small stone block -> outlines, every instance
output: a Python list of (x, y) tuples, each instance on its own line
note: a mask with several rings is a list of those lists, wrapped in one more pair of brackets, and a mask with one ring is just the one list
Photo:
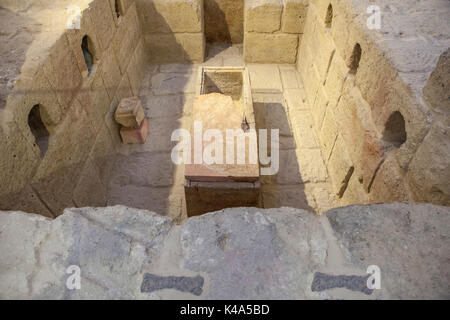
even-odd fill
[(114, 117), (116, 122), (122, 125), (123, 127), (131, 129), (136, 129), (140, 128), (145, 117), (144, 111), (140, 99), (137, 97), (129, 97), (131, 98), (126, 98), (121, 101), (115, 112), (115, 116)]
[(130, 128), (122, 127), (120, 131), (121, 139), (122, 137), (122, 142), (125, 144), (144, 144), (147, 138), (149, 131), (148, 121), (145, 117), (139, 128), (133, 129), (135, 128)]

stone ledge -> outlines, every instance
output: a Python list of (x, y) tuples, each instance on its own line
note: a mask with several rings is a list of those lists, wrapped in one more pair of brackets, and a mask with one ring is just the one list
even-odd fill
[[(180, 227), (169, 218), (147, 211), (120, 206), (101, 208), (66, 209), (64, 214), (53, 220), (19, 212), (0, 212), (0, 298), (5, 299), (153, 299), (194, 298), (192, 294), (166, 280), (167, 289), (158, 287), (150, 293), (139, 290), (144, 278), (175, 276), (193, 278), (200, 276), (204, 281), (197, 281), (200, 287), (193, 293), (203, 299), (449, 299), (450, 275), (447, 262), (450, 257), (450, 208), (424, 204), (393, 203), (364, 206), (351, 206), (330, 210), (320, 217), (304, 210), (289, 208), (270, 209), (244, 208), (227, 209), (187, 219)], [(371, 264), (381, 268), (381, 289), (371, 291), (354, 285), (347, 276), (367, 277), (366, 269)], [(74, 263), (81, 268), (81, 290), (74, 290), (67, 296), (66, 279), (66, 268)], [(313, 280), (321, 275), (326, 280), (323, 286), (313, 285)], [(147, 282), (145, 287), (155, 287)]]

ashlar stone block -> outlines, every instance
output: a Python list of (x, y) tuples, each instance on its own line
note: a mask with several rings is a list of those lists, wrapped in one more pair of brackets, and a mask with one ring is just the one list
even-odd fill
[(143, 120), (144, 120), (145, 116), (141, 101), (138, 97), (127, 98), (122, 100), (119, 104), (115, 112), (115, 120), (125, 128), (135, 129), (140, 128)]
[(135, 129), (125, 128), (127, 127), (122, 127), (120, 131), (120, 134), (122, 138), (122, 142), (125, 144), (144, 144), (146, 141), (148, 135), (149, 129), (148, 122), (146, 118), (144, 118), (144, 119), (139, 127)]
[(283, 0), (284, 6), (282, 21), (282, 25), (281, 30), (285, 33), (302, 33), (305, 23), (307, 14), (308, 4), (308, 0)]
[(245, 4), (245, 32), (262, 32), (269, 33), (280, 30), (281, 18), (282, 11), (283, 7), (280, 0), (248, 0)]
[(292, 34), (277, 34), (255, 33), (245, 33), (245, 40), (244, 57), (246, 62), (253, 63), (278, 63), (295, 64), (297, 57), (298, 35)]
[(157, 33), (200, 33), (203, 28), (203, 0), (153, 0), (149, 1), (137, 1), (139, 11), (143, 25), (144, 34)]

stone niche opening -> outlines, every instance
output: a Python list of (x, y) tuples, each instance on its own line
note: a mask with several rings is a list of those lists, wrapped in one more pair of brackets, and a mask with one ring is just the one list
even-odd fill
[(333, 8), (331, 4), (329, 4), (326, 15), (325, 20), (325, 25), (327, 28), (331, 28), (332, 24), (333, 14)]
[(115, 0), (114, 7), (115, 5), (115, 13), (118, 19), (119, 18), (123, 15), (122, 14), (121, 5), (120, 0)]
[(40, 151), (41, 158), (43, 158), (47, 151), (49, 142), (49, 138), (50, 134), (41, 118), (41, 110), (40, 105), (35, 105), (31, 110), (28, 116), (28, 124), (31, 131), (35, 139), (35, 143), (38, 147)]
[(394, 111), (388, 119), (385, 126), (383, 133), (383, 141), (395, 147), (399, 147), (406, 142), (407, 137), (407, 133), (405, 127), (405, 121), (403, 115), (398, 111)]
[(93, 69), (94, 65), (94, 54), (93, 54), (91, 42), (88, 36), (87, 35), (83, 37), (81, 46), (85, 62), (87, 67), (88, 73), (88, 75), (90, 75)]
[[(257, 141), (255, 123), (248, 71), (243, 67), (199, 67), (198, 80), (193, 110), (193, 126), (191, 130), (191, 138), (196, 136), (196, 124), (201, 123), (203, 133), (210, 129), (216, 132), (221, 140), (215, 145), (219, 148), (214, 150), (214, 155), (217, 159), (217, 151), (221, 153), (222, 162), (208, 162), (204, 156), (200, 164), (196, 159), (194, 152), (198, 152), (198, 144), (191, 142), (191, 164), (185, 164), (185, 192), (188, 217), (231, 207), (252, 206), (258, 205), (260, 187), (259, 176), (259, 163), (257, 155)], [(202, 141), (202, 156), (208, 145), (213, 143), (217, 136), (208, 141)]]
[(358, 43), (356, 43), (353, 49), (352, 54), (350, 57), (349, 61), (348, 66), (350, 69), (350, 74), (356, 74), (359, 66), (362, 54), (362, 50), (360, 44)]

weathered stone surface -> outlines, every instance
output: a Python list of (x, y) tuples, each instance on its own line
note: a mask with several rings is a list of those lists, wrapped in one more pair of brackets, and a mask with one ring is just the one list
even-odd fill
[(332, 152), (328, 161), (328, 168), (334, 188), (336, 195), (342, 197), (347, 187), (349, 179), (353, 175), (354, 171), (354, 166), (348, 154), (345, 149), (345, 146), (343, 140), (340, 135), (338, 135), (335, 142), (333, 147)]
[(335, 108), (343, 90), (344, 82), (348, 76), (348, 69), (340, 55), (336, 53), (333, 57), (330, 65), (325, 84), (323, 88), (325, 91), (329, 99), (329, 105), (333, 108)]
[(279, 71), (277, 66), (263, 65), (249, 65), (248, 68), (250, 77), (251, 87), (252, 91), (257, 92), (282, 92), (282, 85)]
[(148, 60), (143, 38), (141, 37), (137, 46), (131, 58), (128, 68), (127, 72), (133, 94), (136, 96), (139, 94), (142, 83), (143, 78), (146, 70), (145, 66), (146, 66)]
[[(63, 215), (52, 221), (48, 219), (18, 212), (0, 212), (0, 252), (3, 258), (0, 262), (0, 296), (4, 299), (191, 299), (195, 297), (204, 299), (448, 299), (450, 278), (448, 267), (450, 213), (448, 208), (430, 205), (393, 203), (389, 205), (354, 206), (330, 210), (321, 218), (303, 210), (288, 208), (272, 209), (242, 208), (228, 209), (188, 219), (179, 227), (172, 220), (147, 211), (119, 206), (100, 208), (67, 209)], [(355, 286), (354, 279), (367, 277), (366, 268), (375, 264), (381, 268), (381, 289), (368, 291), (362, 284)], [(65, 286), (69, 275), (65, 271), (72, 265), (79, 266), (81, 271), (81, 290), (70, 290)], [(321, 273), (321, 282), (316, 278)]]
[(423, 90), (424, 97), (430, 105), (431, 108), (437, 112), (447, 114), (447, 118), (450, 111), (450, 101), (448, 98), (448, 92), (450, 92), (450, 48), (440, 56), (439, 60), (426, 85)]
[(121, 100), (115, 112), (115, 118), (116, 122), (127, 128), (139, 128), (145, 116), (141, 100), (137, 97), (132, 97)]
[(321, 132), (320, 130), (319, 137), (322, 145), (321, 145), (323, 152), (325, 161), (327, 162), (331, 155), (336, 139), (338, 135), (338, 128), (336, 123), (334, 119), (334, 111), (329, 107), (326, 111), (323, 122)]
[[(355, 204), (365, 204), (369, 203), (369, 194), (365, 191), (363, 186), (362, 181), (360, 181), (356, 175), (352, 174), (348, 182), (345, 192), (342, 197), (338, 199), (339, 206), (345, 206)], [(374, 199), (376, 195), (371, 194), (372, 199)], [(389, 192), (389, 189), (384, 191), (385, 192)]]
[(279, 66), (280, 69), (283, 87), (284, 90), (289, 89), (301, 88), (303, 85), (301, 81), (300, 75), (294, 66)]
[(287, 33), (302, 33), (304, 26), (307, 14), (308, 5), (308, 1), (304, 0), (283, 0), (283, 6), (284, 4), (283, 12), (281, 31)]
[(384, 153), (379, 139), (379, 135), (375, 127), (371, 116), (370, 107), (361, 96), (359, 90), (354, 88), (344, 92), (333, 114), (339, 131), (345, 144), (345, 148), (355, 166), (355, 172), (362, 181), (366, 190), (369, 190), (369, 186), (373, 178), (376, 171), (384, 157)]
[(391, 154), (382, 162), (376, 172), (370, 185), (370, 192), (369, 197), (371, 203), (380, 203), (382, 202), (387, 203), (396, 201), (407, 202), (412, 201), (405, 177), (405, 172), (398, 164), (393, 154)]
[(295, 89), (289, 89), (285, 90), (285, 97), (289, 110), (292, 114), (294, 114), (299, 111), (304, 110), (308, 110), (309, 108), (308, 104), (306, 102), (306, 98), (305, 91), (302, 89), (299, 88)]
[(76, 92), (80, 87), (82, 78), (75, 59), (66, 36), (62, 36), (54, 46), (46, 65), (44, 68), (44, 73), (50, 83), (55, 91), (59, 102), (63, 109), (66, 110), (70, 106)]
[(138, 19), (138, 15), (135, 3), (130, 7), (125, 16), (121, 17), (121, 22), (118, 26), (116, 33), (113, 38), (111, 44), (116, 55), (122, 74), (126, 73), (128, 66), (135, 49), (139, 42), (140, 32), (140, 27)]
[(3, 299), (9, 298), (11, 299), (24, 297), (27, 295), (32, 294), (28, 279), (33, 276), (39, 258), (36, 254), (35, 248), (39, 248), (40, 244), (47, 236), (51, 228), (51, 220), (40, 216), (16, 212), (7, 213), (2, 211), (0, 214), (0, 236), (1, 240), (0, 249), (2, 257), (0, 264), (0, 297)]
[(311, 113), (314, 119), (315, 127), (316, 127), (318, 132), (321, 132), (322, 126), (326, 111), (329, 106), (331, 108), (328, 96), (325, 90), (322, 87), (318, 89), (314, 104), (311, 109)]
[[(113, 16), (114, 15), (113, 10), (115, 11), (115, 8), (110, 6), (109, 1), (92, 1), (90, 8), (90, 13), (98, 38), (100, 44), (102, 48), (102, 51), (109, 47), (110, 42), (115, 32), (115, 27), (116, 27)], [(122, 12), (126, 12), (126, 10), (122, 10)], [(124, 2), (123, 0), (118, 2)], [(130, 3), (130, 1), (124, 1)], [(120, 7), (121, 4), (118, 3)]]
[(246, 0), (245, 3), (245, 32), (265, 32), (269, 33), (280, 30), (281, 19), (281, 15), (283, 7), (281, 0)]
[[(152, 211), (161, 215), (169, 215), (171, 203), (168, 200), (172, 192), (173, 187), (154, 187), (142, 186), (135, 184), (126, 184), (122, 185), (110, 185), (107, 196), (107, 204), (110, 206), (119, 205), (132, 206), (135, 208), (147, 210), (152, 207)], [(170, 216), (175, 217), (179, 214), (175, 215), (170, 215)], [(180, 205), (180, 200), (177, 204)]]
[(318, 71), (316, 67), (313, 62), (313, 56), (310, 49), (305, 45), (303, 45), (303, 40), (300, 46), (298, 62), (298, 69), (301, 75), (303, 82), (307, 101), (310, 106), (314, 105), (314, 100), (316, 96), (317, 91), (320, 85), (320, 76)]
[[(325, 262), (327, 244), (322, 230), (317, 220), (311, 215), (303, 211), (291, 209), (273, 209), (273, 214), (267, 215), (265, 210), (251, 209), (231, 209), (211, 215), (206, 215), (188, 220), (183, 226), (180, 236), (180, 242), (184, 254), (181, 264), (184, 268), (198, 272), (205, 272), (211, 276), (210, 289), (205, 294), (206, 299), (226, 299), (261, 298), (270, 299), (305, 298), (308, 294), (302, 287), (306, 289), (310, 275), (308, 269), (323, 266)], [(294, 252), (306, 258), (302, 262), (294, 258)], [(290, 246), (296, 242), (298, 246)], [(314, 239), (309, 242), (308, 237)], [(208, 251), (208, 258), (204, 255)]]
[(88, 160), (85, 165), (81, 172), (80, 178), (77, 185), (74, 190), (73, 196), (73, 200), (76, 206), (80, 207), (91, 206), (102, 207), (106, 205), (106, 187), (102, 179), (101, 175), (101, 171), (94, 162)]
[(298, 35), (292, 34), (276, 34), (254, 33), (245, 33), (245, 39), (244, 58), (247, 63), (285, 63), (292, 64), (296, 62), (297, 56), (297, 48), (299, 40)]
[(313, 34), (308, 34), (305, 38), (301, 39), (305, 41), (305, 45), (308, 45), (312, 55), (312, 62), (317, 69), (319, 73), (321, 84), (325, 81), (328, 70), (335, 51), (335, 47), (334, 46), (331, 38), (322, 26), (316, 25), (315, 29)]
[(178, 36), (178, 40), (176, 34), (169, 34), (155, 33), (155, 34), (144, 35), (145, 42), (148, 52), (148, 56), (149, 62), (154, 63), (180, 63), (185, 62), (185, 52), (182, 46), (181, 39), (182, 34)]
[(293, 113), (291, 117), (292, 117), (292, 125), (295, 139), (299, 148), (309, 148), (307, 149), (315, 148), (319, 148), (319, 144), (318, 139), (315, 133), (313, 125), (313, 119), (309, 112), (302, 111), (298, 111)]
[(156, 0), (146, 1), (138, 0), (137, 4), (143, 25), (143, 30), (145, 34), (150, 33), (194, 33), (202, 31), (203, 13), (203, 0)]
[(6, 211), (13, 211), (22, 210), (30, 213), (34, 213), (39, 214), (45, 217), (54, 218), (53, 214), (39, 198), (37, 194), (31, 187), (27, 185), (21, 191), (2, 194), (0, 197), (0, 209)]
[(145, 115), (149, 118), (172, 117), (176, 117), (183, 114), (183, 95), (171, 95), (169, 96), (145, 96), (142, 98)]
[(327, 173), (327, 169), (324, 163), (322, 155), (320, 149), (297, 149), (297, 156), (299, 169), (302, 182), (321, 182), (325, 181), (328, 177)]
[(131, 185), (153, 187), (169, 187), (173, 185), (174, 179), (172, 171), (174, 170), (174, 165), (171, 160), (170, 153), (154, 153), (140, 152), (128, 156), (118, 155), (115, 157), (114, 164), (115, 169), (110, 178), (110, 188), (116, 186)]
[(418, 201), (428, 201), (445, 205), (450, 205), (450, 193), (448, 181), (449, 181), (450, 167), (448, 152), (450, 148), (449, 133), (448, 127), (438, 121), (436, 121), (420, 147), (410, 165), (408, 172), (408, 181), (415, 198)]
[(117, 99), (117, 105), (122, 100), (126, 98), (133, 97), (134, 95), (132, 91), (130, 82), (127, 73), (125, 73), (122, 77), (117, 90), (116, 92), (115, 99)]
[(296, 208), (305, 210), (310, 212), (314, 211), (312, 202), (307, 197), (305, 189), (303, 185), (283, 185), (269, 184), (262, 186), (261, 191), (262, 204), (266, 209), (275, 208), (279, 208), (287, 206), (292, 208)]
[[(243, 42), (244, 14), (244, 0), (237, 0), (233, 1), (225, 0), (204, 0), (204, 9), (205, 33), (207, 42), (212, 43), (218, 42), (238, 44)], [(231, 65), (227, 63), (224, 65)]]
[(110, 98), (112, 100), (114, 97), (119, 84), (122, 78), (121, 71), (115, 54), (111, 46), (104, 52), (102, 61), (99, 67), (104, 84)]
[(168, 73), (159, 73), (152, 77), (152, 90), (155, 95), (183, 94), (184, 93), (194, 93), (196, 84), (196, 73), (185, 74), (175, 73), (176, 74)]
[[(353, 206), (331, 210), (326, 213), (340, 245), (346, 249), (346, 254), (351, 262), (358, 266), (365, 267), (372, 264), (379, 266), (381, 270), (381, 283), (383, 290), (390, 292), (386, 298), (395, 299), (448, 299), (450, 292), (450, 273), (448, 268), (449, 246), (449, 229), (450, 217), (448, 208), (422, 204), (413, 205), (396, 203), (364, 206)], [(427, 263), (419, 262), (426, 258)]]

